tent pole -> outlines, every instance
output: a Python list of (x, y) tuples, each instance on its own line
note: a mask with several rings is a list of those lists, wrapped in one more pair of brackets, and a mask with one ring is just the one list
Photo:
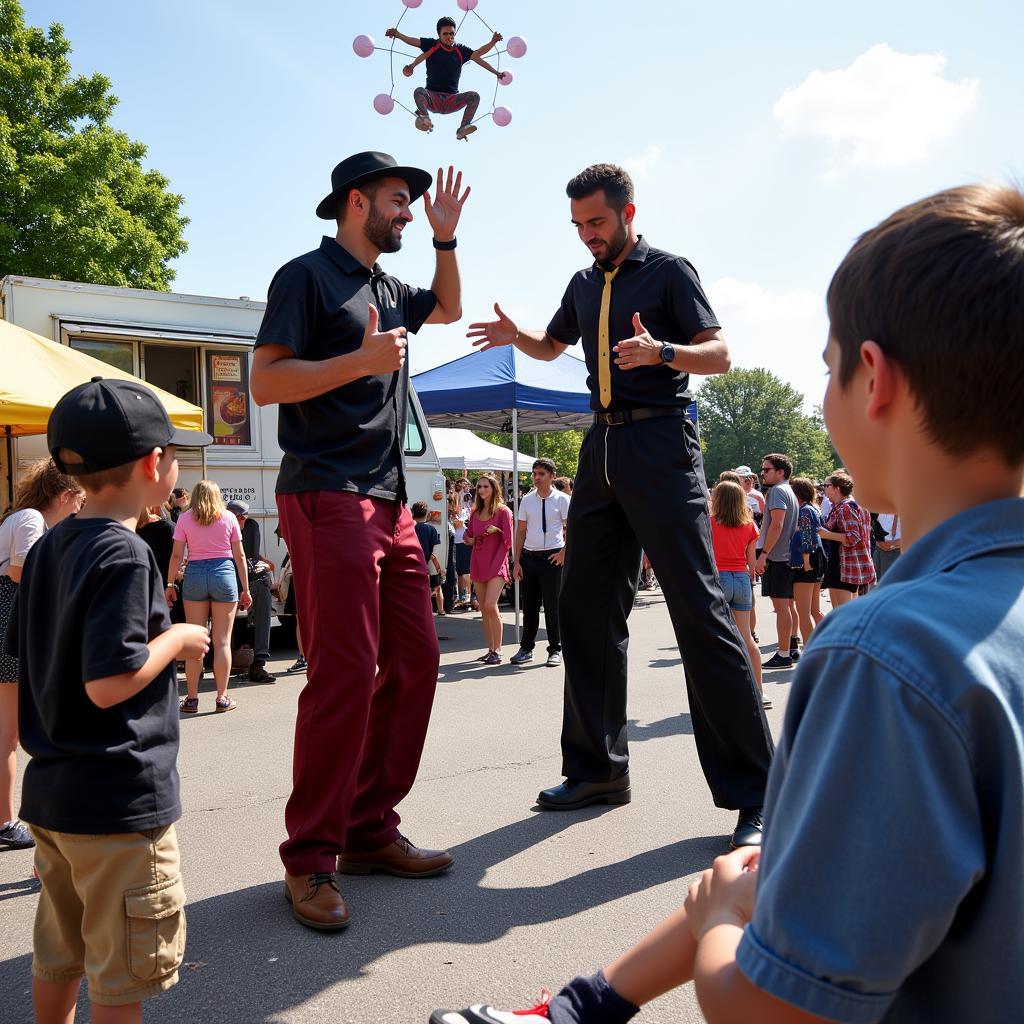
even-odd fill
[(8, 483), (9, 501), (12, 506), (14, 502), (15, 492), (14, 478), (13, 445), (11, 425), (7, 424), (5, 428), (6, 454)]
[[(518, 495), (518, 424), (517, 409), (513, 405), (512, 415), (513, 478), (512, 482), (514, 523), (513, 530), (513, 544), (517, 535), (519, 518)], [(517, 644), (521, 641), (520, 618), (520, 589), (518, 581), (514, 581), (515, 638)]]
[(534, 455), (535, 459), (539, 457), (539, 432), (535, 432), (535, 436), (534, 438), (535, 442), (534, 449), (535, 447)]
[(201, 465), (202, 479), (207, 480), (207, 455), (206, 446), (200, 448), (201, 458)]

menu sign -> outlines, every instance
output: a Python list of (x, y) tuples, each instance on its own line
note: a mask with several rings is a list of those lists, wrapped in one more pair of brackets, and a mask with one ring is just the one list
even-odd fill
[(250, 401), (248, 391), (247, 352), (206, 352), (209, 405), (209, 413), (215, 445), (251, 446)]

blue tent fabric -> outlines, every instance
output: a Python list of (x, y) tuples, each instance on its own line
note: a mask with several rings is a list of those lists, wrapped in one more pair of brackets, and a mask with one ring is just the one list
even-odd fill
[[(412, 377), (412, 381), (430, 426), (465, 427), (478, 430), (512, 430), (505, 422), (517, 410), (518, 430), (528, 432), (588, 427), (593, 421), (585, 363), (567, 353), (549, 362), (535, 360), (509, 346), (475, 352)], [(691, 402), (690, 415), (695, 419), (695, 407)]]

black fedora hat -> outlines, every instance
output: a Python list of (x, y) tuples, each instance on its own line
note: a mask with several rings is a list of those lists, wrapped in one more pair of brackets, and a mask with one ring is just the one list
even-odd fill
[(317, 217), (327, 220), (335, 220), (338, 201), (344, 192), (376, 178), (385, 177), (397, 177), (406, 181), (410, 191), (410, 201), (414, 201), (428, 191), (433, 181), (433, 176), (427, 171), (417, 168), (397, 165), (393, 157), (386, 153), (369, 151), (350, 156), (335, 167), (331, 176), (332, 192), (320, 202), (316, 210)]

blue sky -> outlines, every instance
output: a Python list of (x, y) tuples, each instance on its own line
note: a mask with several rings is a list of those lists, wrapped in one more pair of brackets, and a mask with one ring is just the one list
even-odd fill
[[(477, 13), (506, 36), (524, 36), (530, 49), (522, 60), (501, 59), (516, 79), (498, 95), (514, 116), (507, 129), (485, 122), (468, 142), (455, 141), (456, 118), (440, 118), (432, 135), (419, 134), (401, 109), (384, 118), (371, 109), (373, 96), (391, 89), (387, 56), (358, 59), (350, 44), (362, 32), (384, 43), (384, 30), (405, 11), (400, 0), (296, 0), (289, 5), (259, 0), (29, 0), (25, 15), (33, 25), (61, 21), (74, 47), (75, 71), (106, 73), (120, 102), (113, 123), (149, 147), (149, 159), (186, 198), (188, 253), (177, 261), (175, 291), (261, 299), (277, 266), (316, 245), (332, 225), (313, 216), (335, 162), (355, 151), (378, 148), (429, 169), (455, 161), (473, 188), (459, 231), (465, 319), (461, 326), (425, 328), (409, 347), (415, 373), (468, 352), (464, 323), (487, 317), (495, 300), (524, 327), (544, 328), (571, 274), (588, 260), (570, 225), (564, 182), (588, 163), (605, 160), (626, 164), (637, 181), (637, 228), (656, 246), (685, 255), (696, 265), (732, 347), (735, 366), (766, 366), (803, 391), (809, 405), (821, 400), (824, 293), (833, 269), (856, 235), (906, 201), (968, 180), (1024, 176), (1024, 137), (1019, 129), (1024, 77), (1018, 44), (1024, 36), (1024, 9), (1019, 2), (956, 3), (915, 0), (701, 4), (655, 0), (480, 0)], [(426, 220), (417, 208), (401, 253), (385, 258), (387, 269), (412, 283), (429, 284), (433, 263)], [(425, 0), (401, 22), (407, 34), (431, 34), (440, 15), (462, 16), (454, 0)], [(463, 73), (463, 88), (478, 88), (489, 108), (495, 79), (472, 65)], [(458, 38), (475, 47), (490, 34), (471, 13)], [(408, 106), (415, 81), (399, 77), (397, 96)]]

